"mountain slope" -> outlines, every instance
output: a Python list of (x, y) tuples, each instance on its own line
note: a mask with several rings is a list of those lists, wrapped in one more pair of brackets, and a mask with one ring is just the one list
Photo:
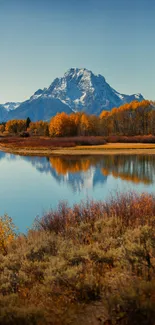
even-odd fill
[(130, 101), (136, 100), (140, 101), (144, 99), (141, 94), (127, 95), (121, 94), (109, 86), (104, 77), (100, 75), (95, 75), (90, 71), (86, 69), (80, 69), (72, 68), (66, 72), (63, 78), (57, 78), (45, 92), (47, 96), (51, 95), (53, 97), (58, 98), (67, 104), (71, 109), (75, 111), (79, 111), (83, 110), (91, 114), (100, 114), (103, 109), (109, 110), (114, 107), (117, 107), (127, 102), (132, 102)]
[(20, 102), (14, 103), (16, 102), (8, 102), (2, 105), (4, 109), (6, 109), (8, 112), (16, 109), (20, 106), (21, 103)]
[(49, 88), (40, 89), (31, 96), (30, 99), (22, 103), (7, 103), (3, 105), (0, 105), (0, 120), (2, 121), (12, 119), (24, 119), (29, 116), (32, 121), (43, 120), (48, 120), (58, 112), (63, 112), (70, 113), (73, 111), (85, 111), (86, 113), (99, 115), (102, 110), (110, 110), (114, 107), (118, 107), (123, 104), (135, 100), (141, 101), (145, 98), (140, 94), (126, 95), (118, 92), (110, 86), (102, 75), (96, 75), (86, 69), (71, 68), (66, 72), (62, 78), (56, 78), (52, 83)]
[(65, 112), (69, 114), (72, 112), (70, 108), (65, 104), (58, 99), (56, 98), (40, 97), (42, 96), (31, 99), (22, 103), (16, 110), (12, 111), (9, 112), (7, 120), (8, 119), (24, 119), (28, 117), (33, 121), (42, 120), (49, 120), (52, 116), (56, 115), (56, 113), (65, 111)]
[(4, 105), (0, 105), (0, 122), (6, 121), (6, 120), (8, 116), (8, 114), (6, 110), (3, 106)]

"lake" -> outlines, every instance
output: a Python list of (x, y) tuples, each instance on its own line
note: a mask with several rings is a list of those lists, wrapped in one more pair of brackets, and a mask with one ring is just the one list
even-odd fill
[(69, 205), (72, 205), (86, 199), (90, 199), (101, 200), (106, 199), (118, 192), (134, 191), (143, 192), (154, 192), (155, 188), (155, 156), (147, 155), (125, 155), (89, 156), (77, 157), (73, 156), (69, 157), (65, 156), (39, 157), (33, 157), (14, 155), (0, 152), (0, 199), (1, 197), (0, 212), (1, 216), (7, 213), (13, 220), (20, 232), (25, 232), (33, 223), (36, 216), (42, 216), (44, 212), (56, 207), (60, 201), (68, 201)]

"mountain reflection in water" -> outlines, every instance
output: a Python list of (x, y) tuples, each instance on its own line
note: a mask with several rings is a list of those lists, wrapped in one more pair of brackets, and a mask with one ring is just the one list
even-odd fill
[[(63, 182), (67, 184), (71, 187), (73, 191), (80, 191), (84, 188), (94, 187), (99, 184), (103, 184), (107, 179), (108, 176), (111, 175), (115, 178), (119, 178), (122, 180), (130, 182), (137, 184), (140, 183), (148, 185), (153, 183), (153, 179), (155, 172), (155, 156), (147, 155), (108, 155), (104, 156), (60, 156), (53, 156), (49, 158), (43, 157), (35, 157), (21, 156), (20, 158), (30, 163), (41, 173), (50, 173), (59, 184)], [(0, 159), (6, 158), (12, 160), (20, 157), (9, 154), (1, 153), (0, 154)]]
[(149, 192), (154, 192), (155, 188), (155, 156), (148, 155), (144, 156), (140, 155), (126, 155), (86, 156), (53, 156), (48, 158), (44, 157), (32, 157), (7, 154), (0, 151), (0, 196), (1, 200), (0, 209), (0, 215), (8, 214), (21, 232), (25, 232), (27, 228), (31, 227), (36, 216), (42, 216), (44, 212), (57, 207), (60, 201), (67, 201), (70, 206), (87, 199), (100, 200), (105, 200), (109, 199), (111, 194), (120, 193), (124, 193), (128, 191)]

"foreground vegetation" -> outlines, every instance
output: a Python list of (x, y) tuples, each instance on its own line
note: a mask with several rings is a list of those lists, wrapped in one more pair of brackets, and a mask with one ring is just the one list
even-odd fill
[(55, 211), (51, 211), (40, 220), (36, 220), (35, 228), (29, 231), (27, 235), (15, 235), (14, 227), (11, 220), (6, 216), (0, 219), (0, 230), (1, 234), (0, 245), (0, 324), (14, 325), (23, 324), (43, 324), (64, 325), (93, 324), (150, 325), (155, 325), (155, 210), (155, 196), (147, 194), (138, 195), (133, 193), (126, 195), (117, 195), (106, 202), (85, 202), (71, 208), (62, 202)]

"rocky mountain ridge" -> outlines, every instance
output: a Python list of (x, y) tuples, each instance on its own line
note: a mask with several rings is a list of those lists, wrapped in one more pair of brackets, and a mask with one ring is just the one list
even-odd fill
[(0, 121), (3, 121), (13, 119), (23, 119), (29, 116), (32, 121), (43, 120), (48, 120), (57, 113), (63, 111), (67, 113), (80, 111), (84, 111), (89, 114), (94, 114), (99, 115), (102, 110), (110, 110), (114, 107), (118, 107), (123, 104), (136, 100), (140, 101), (144, 99), (141, 94), (126, 95), (118, 92), (110, 86), (102, 75), (96, 75), (92, 73), (92, 71), (85, 69), (71, 68), (66, 72), (62, 78), (56, 78), (48, 88), (40, 89), (35, 92), (28, 100), (21, 103), (8, 103), (0, 105)]

